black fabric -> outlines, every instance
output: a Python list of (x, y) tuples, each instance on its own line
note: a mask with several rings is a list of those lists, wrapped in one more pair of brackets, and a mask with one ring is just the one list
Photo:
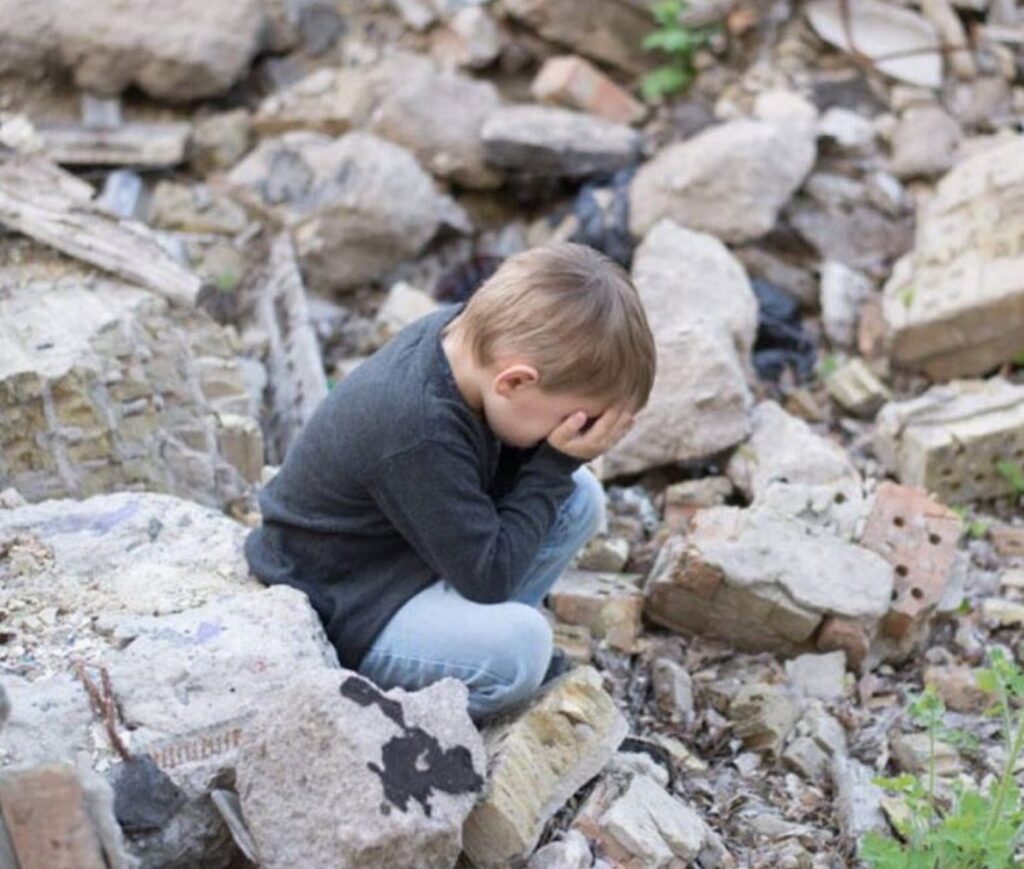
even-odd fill
[[(442, 576), (466, 598), (480, 603), (504, 602), (533, 559), (554, 520), (558, 507), (573, 490), (572, 473), (582, 462), (545, 444), (529, 450), (503, 448), (483, 419), (462, 398), (441, 344), (441, 329), (463, 306), (448, 306), (410, 326), (347, 377), (327, 397), (289, 451), (278, 474), (259, 495), (264, 524), (248, 535), (244, 549), (252, 571), (266, 584), (284, 583), (306, 591), (345, 667), (354, 669), (388, 620), (408, 599)], [(439, 625), (439, 631), (458, 627)]]

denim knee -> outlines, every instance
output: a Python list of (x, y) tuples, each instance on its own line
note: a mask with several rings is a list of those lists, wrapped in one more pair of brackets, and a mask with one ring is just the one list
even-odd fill
[(566, 504), (564, 520), (572, 526), (565, 531), (570, 531), (580, 539), (583, 544), (606, 526), (606, 495), (602, 484), (588, 468), (582, 466), (573, 476), (576, 487)]
[(497, 678), (480, 691), (471, 691), (470, 709), (475, 717), (484, 717), (504, 711), (529, 699), (539, 688), (551, 659), (553, 644), (552, 630), (544, 616), (536, 608), (517, 602), (501, 603), (501, 627), (492, 637), (495, 647), (489, 660)]

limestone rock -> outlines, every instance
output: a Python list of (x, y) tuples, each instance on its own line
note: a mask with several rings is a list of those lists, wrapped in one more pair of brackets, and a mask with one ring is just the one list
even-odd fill
[(783, 762), (811, 781), (820, 782), (828, 777), (832, 758), (844, 756), (847, 750), (845, 732), (839, 721), (827, 713), (819, 703), (815, 702), (807, 710), (795, 726), (788, 744), (782, 754)]
[(461, 827), (484, 785), (485, 761), (483, 742), (467, 714), (465, 685), (448, 678), (414, 694), (397, 689), (382, 694), (371, 682), (353, 674), (319, 670), (294, 681), (252, 718), (243, 737), (237, 769), (237, 785), (244, 817), (259, 849), (260, 864), (271, 869), (300, 866), (375, 867), (437, 867), (454, 865), (461, 850)]
[(743, 650), (768, 650), (793, 655), (810, 650), (810, 642), (825, 615), (878, 622), (887, 610), (893, 586), (892, 568), (876, 554), (842, 541), (825, 530), (766, 509), (718, 507), (702, 511), (695, 518), (688, 542), (673, 537), (662, 547), (647, 584), (646, 616), (665, 627), (724, 638)]
[(434, 46), (434, 55), (440, 58), (442, 63), (475, 69), (485, 68), (499, 57), (502, 45), (502, 34), (494, 18), (487, 9), (479, 6), (469, 6), (461, 9), (452, 16), (445, 29), (440, 32)]
[(576, 0), (510, 0), (504, 5), (509, 14), (531, 27), (547, 40), (566, 45), (579, 53), (632, 73), (641, 72), (650, 65), (650, 58), (642, 48), (643, 39), (653, 27), (653, 20), (645, 4), (636, 0), (595, 0), (582, 7)]
[(746, 360), (752, 349), (757, 328), (758, 305), (744, 268), (718, 239), (711, 235), (687, 229), (670, 219), (663, 219), (653, 226), (635, 251), (631, 273), (656, 336), (664, 331), (670, 331), (677, 325), (705, 318), (717, 320), (727, 325), (741, 359)]
[(720, 322), (696, 320), (668, 332), (659, 332), (657, 339), (658, 369), (649, 403), (625, 438), (604, 456), (602, 472), (605, 477), (634, 473), (665, 464), (710, 456), (742, 441), (750, 431), (748, 416), (752, 401), (742, 361), (736, 352), (732, 334)]
[(532, 95), (540, 102), (550, 103), (584, 111), (617, 123), (633, 123), (644, 117), (645, 109), (642, 105), (592, 64), (578, 56), (569, 55), (550, 58), (545, 62), (531, 86)]
[(824, 654), (805, 654), (786, 662), (785, 666), (787, 677), (799, 694), (805, 697), (828, 701), (841, 698), (845, 692), (845, 676), (846, 664), (845, 655), (840, 651)]
[(864, 275), (839, 262), (824, 262), (821, 271), (821, 289), (820, 300), (822, 312), (822, 321), (826, 334), (834, 345), (848, 348), (854, 344), (856, 337), (857, 318), (860, 307), (872, 293), (872, 282)]
[(601, 677), (592, 668), (577, 668), (560, 678), (519, 717), (491, 727), (484, 736), (490, 760), (488, 786), (484, 797), (468, 818), (463, 831), (465, 851), (477, 867), (498, 867), (531, 854), (547, 821), (583, 783), (595, 776), (607, 763), (626, 734), (627, 723), (601, 685)]
[(980, 374), (1015, 356), (1024, 344), (1024, 213), (1017, 205), (1024, 189), (1024, 136), (1015, 135), (962, 161), (937, 184), (936, 192), (919, 214), (916, 241), (913, 251), (897, 263), (884, 289), (883, 307), (892, 358), (896, 364), (924, 370), (934, 381)]
[(315, 133), (293, 132), (264, 140), (227, 178), (237, 196), (247, 205), (278, 222), (291, 233), (305, 277), (314, 290), (344, 290), (379, 277), (384, 271), (419, 253), (458, 206), (436, 190), (431, 179), (406, 149), (365, 132), (351, 132), (335, 140)]
[(960, 126), (938, 105), (913, 105), (902, 115), (892, 135), (893, 154), (890, 169), (899, 178), (936, 175), (945, 171), (953, 165), (961, 135)]
[(832, 398), (849, 413), (859, 417), (872, 418), (885, 403), (892, 399), (892, 393), (888, 388), (860, 358), (853, 358), (844, 363), (826, 378), (825, 385)]
[(819, 120), (817, 127), (818, 137), (831, 140), (838, 149), (855, 153), (870, 151), (874, 143), (876, 135), (874, 127), (870, 120), (852, 110), (836, 106), (828, 109)]
[(814, 133), (796, 125), (737, 119), (706, 130), (685, 141), (669, 145), (639, 169), (630, 187), (630, 228), (635, 237), (643, 236), (658, 221), (666, 216), (687, 227), (709, 233), (731, 244), (754, 239), (771, 230), (780, 211), (810, 171), (815, 159)]
[(98, 0), (83, 6), (75, 0), (50, 0), (62, 63), (72, 69), (77, 86), (93, 93), (116, 96), (133, 83), (157, 99), (184, 101), (220, 94), (241, 78), (258, 49), (265, 18), (260, 0), (185, 0), (171, 5), (157, 0)]
[(481, 133), (488, 162), (500, 168), (533, 176), (553, 176), (576, 178), (611, 173), (634, 162), (638, 156), (639, 142), (638, 134), (627, 126), (566, 109), (547, 106), (521, 105), (501, 108), (491, 113), (484, 122)]
[[(0, 297), (0, 487), (12, 485), (31, 501), (64, 496), (84, 497), (118, 488), (143, 488), (179, 494), (207, 504), (223, 504), (246, 491), (248, 469), (232, 467), (217, 442), (224, 429), (219, 413), (249, 413), (251, 403), (237, 358), (236, 339), (202, 312), (170, 307), (165, 300), (123, 281), (36, 258), (4, 269)], [(253, 453), (263, 453), (259, 429), (250, 431)]]
[(569, 570), (557, 580), (548, 597), (549, 606), (557, 618), (566, 623), (587, 626), (594, 637), (607, 640), (610, 646), (623, 652), (632, 652), (642, 627), (643, 594), (638, 585), (639, 576), (578, 570)]
[(500, 95), (490, 82), (477, 80), (454, 72), (445, 72), (432, 75), (420, 75), (406, 79), (390, 90), (377, 107), (368, 126), (371, 131), (410, 150), (424, 167), (440, 178), (448, 179), (464, 187), (493, 188), (501, 183), (501, 175), (485, 164), (485, 150), (481, 135), (485, 122), (500, 106)]
[(999, 463), (1005, 461), (1020, 463), (1024, 458), (1024, 388), (997, 377), (986, 381), (957, 381), (933, 387), (917, 398), (887, 404), (878, 414), (874, 440), (875, 453), (903, 484), (928, 490), (941, 499), (956, 503), (977, 499), (998, 497), (1013, 492), (1010, 480), (998, 471)]
[(980, 714), (996, 702), (996, 697), (991, 693), (985, 691), (977, 684), (978, 671), (968, 666), (958, 665), (925, 667), (923, 678), (925, 687), (933, 687), (948, 709), (958, 712)]

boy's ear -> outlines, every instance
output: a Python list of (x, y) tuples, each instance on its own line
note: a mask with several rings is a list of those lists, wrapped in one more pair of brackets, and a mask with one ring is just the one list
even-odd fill
[(525, 364), (516, 364), (503, 369), (495, 378), (493, 384), (494, 391), (499, 395), (506, 398), (510, 397), (516, 391), (524, 387), (539, 382), (539, 372), (532, 366)]

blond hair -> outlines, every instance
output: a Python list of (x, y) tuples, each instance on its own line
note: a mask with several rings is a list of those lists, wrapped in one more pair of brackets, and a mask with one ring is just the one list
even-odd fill
[(654, 381), (656, 362), (655, 345), (641, 300), (627, 273), (617, 263), (590, 247), (572, 243), (561, 243), (525, 250), (504, 261), (495, 273), (479, 288), (449, 327), (466, 341), (477, 363), (485, 367), (504, 356), (521, 355), (539, 370), (539, 385), (548, 393), (571, 392), (615, 402), (628, 401), (638, 410), (646, 404)]

